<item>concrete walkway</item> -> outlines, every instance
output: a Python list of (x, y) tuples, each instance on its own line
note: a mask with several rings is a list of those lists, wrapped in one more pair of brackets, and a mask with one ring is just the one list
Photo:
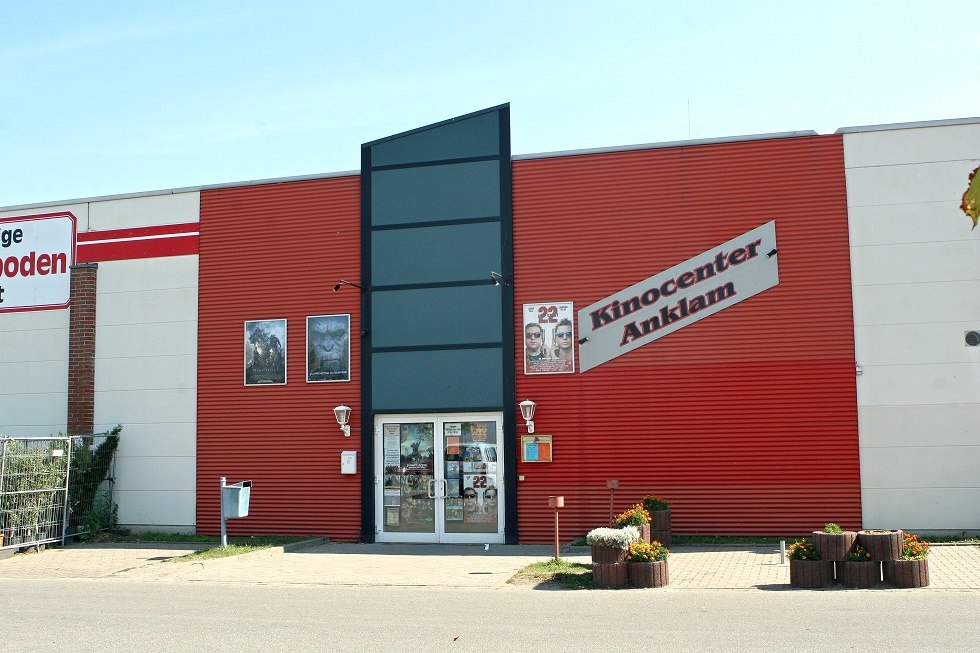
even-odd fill
[[(285, 585), (343, 585), (471, 587), (521, 590), (536, 586), (507, 584), (507, 580), (526, 565), (552, 559), (554, 546), (539, 546), (465, 545), (342, 544), (313, 540), (234, 557), (198, 562), (164, 562), (168, 558), (185, 554), (204, 545), (157, 543), (131, 544), (79, 544), (0, 559), (0, 578), (92, 578), (140, 582), (198, 582)], [(703, 590), (790, 590), (788, 565), (780, 564), (779, 550), (773, 547), (675, 546), (670, 557), (670, 586), (658, 591)], [(980, 591), (980, 545), (933, 545), (930, 556), (930, 587), (915, 591)], [(591, 563), (588, 547), (566, 547), (560, 554), (565, 561)], [(880, 588), (866, 591), (911, 591)]]

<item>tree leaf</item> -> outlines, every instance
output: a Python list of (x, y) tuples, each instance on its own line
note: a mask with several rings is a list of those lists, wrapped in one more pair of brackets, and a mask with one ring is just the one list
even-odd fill
[(960, 209), (972, 220), (974, 229), (978, 223), (978, 214), (980, 214), (980, 173), (980, 166), (979, 166), (971, 172), (968, 178), (969, 184), (967, 190), (964, 192)]

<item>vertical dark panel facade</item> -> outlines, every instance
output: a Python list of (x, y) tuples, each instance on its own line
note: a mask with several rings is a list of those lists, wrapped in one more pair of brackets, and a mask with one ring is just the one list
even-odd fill
[[(503, 105), (362, 145), (361, 220), (364, 335), (362, 403), (365, 427), (362, 444), (366, 465), (373, 461), (374, 439), (370, 428), (375, 414), (504, 411), (504, 432), (513, 434), (513, 296), (511, 286), (492, 286), (490, 271), (511, 277), (512, 241), (509, 106)], [(373, 477), (364, 473), (362, 488), (362, 540), (374, 541)], [(516, 541), (516, 502), (510, 498), (508, 538)], [(517, 469), (512, 446), (504, 468)]]

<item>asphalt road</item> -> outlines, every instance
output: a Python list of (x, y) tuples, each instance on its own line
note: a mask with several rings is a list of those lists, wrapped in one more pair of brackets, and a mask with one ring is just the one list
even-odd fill
[(632, 650), (680, 652), (821, 650), (844, 651), (976, 651), (980, 635), (980, 592), (844, 591), (549, 591), (510, 589), (234, 584), (198, 582), (133, 582), (116, 579), (0, 579), (0, 640), (5, 651), (85, 653), (91, 651), (185, 651), (197, 653), (252, 651), (460, 651), (617, 651)]

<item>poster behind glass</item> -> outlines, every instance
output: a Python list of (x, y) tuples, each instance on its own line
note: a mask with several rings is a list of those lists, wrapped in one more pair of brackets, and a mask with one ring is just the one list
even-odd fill
[(495, 533), (498, 529), (499, 514), (497, 501), (499, 473), (498, 463), (499, 453), (495, 421), (474, 422), (448, 422), (444, 424), (444, 471), (447, 487), (446, 494), (445, 531), (452, 533)]
[(523, 304), (524, 370), (525, 374), (542, 374), (575, 373), (575, 350), (574, 315), (572, 302), (549, 302), (551, 303)]
[(245, 321), (244, 326), (244, 382), (245, 386), (264, 385), (281, 385), (286, 383), (286, 319)]
[(307, 382), (319, 382), (350, 381), (350, 314), (331, 315), (307, 316)]
[(429, 496), (429, 489), (434, 470), (434, 424), (430, 422), (420, 423), (385, 423), (382, 427), (384, 467), (383, 503), (384, 515), (384, 528), (386, 532), (416, 532), (431, 533), (435, 531), (434, 502)]

